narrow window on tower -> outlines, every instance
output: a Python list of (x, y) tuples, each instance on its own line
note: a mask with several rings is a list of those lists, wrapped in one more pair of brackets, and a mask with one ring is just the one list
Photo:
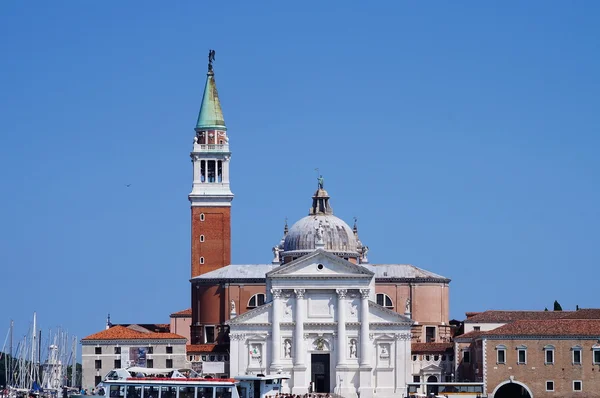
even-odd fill
[(205, 160), (201, 160), (200, 162), (201, 168), (201, 174), (200, 178), (201, 182), (206, 182), (206, 162)]
[(205, 216), (204, 213), (201, 213), (199, 217), (200, 221), (204, 221), (205, 220)]
[(200, 235), (200, 242), (204, 242), (205, 240), (205, 236), (204, 235)]
[(216, 161), (212, 160), (208, 162), (208, 182), (210, 183), (215, 182), (216, 174)]
[(204, 264), (204, 257), (200, 257), (200, 264)]
[(217, 163), (218, 170), (218, 182), (222, 182), (222, 162), (220, 159)]

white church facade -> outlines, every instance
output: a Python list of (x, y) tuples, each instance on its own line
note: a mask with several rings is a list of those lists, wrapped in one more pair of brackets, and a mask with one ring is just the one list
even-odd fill
[(231, 374), (282, 374), (290, 377), (283, 389), (282, 393), (303, 394), (310, 392), (333, 392), (346, 397), (381, 397), (404, 396), (411, 373), (411, 327), (413, 323), (409, 314), (399, 314), (376, 303), (375, 274), (366, 267), (349, 261), (318, 248), (311, 253), (276, 268), (266, 274), (267, 296), (265, 304), (236, 317), (233, 302), (229, 324)]

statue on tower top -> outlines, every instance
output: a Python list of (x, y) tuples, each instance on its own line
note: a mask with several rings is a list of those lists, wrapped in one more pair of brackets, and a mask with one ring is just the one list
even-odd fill
[(215, 50), (210, 49), (209, 51), (208, 58), (208, 71), (211, 72), (213, 71), (213, 66), (212, 64), (215, 60)]
[(324, 179), (322, 175), (321, 175), (317, 178), (318, 182), (318, 188), (320, 189), (324, 189)]

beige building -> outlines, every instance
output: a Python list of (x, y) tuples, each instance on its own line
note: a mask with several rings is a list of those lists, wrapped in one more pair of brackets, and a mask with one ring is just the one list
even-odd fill
[(600, 397), (600, 310), (589, 309), (576, 311), (556, 312), (528, 311), (498, 311), (493, 316), (479, 317), (478, 321), (483, 324), (492, 324), (481, 320), (495, 321), (528, 317), (537, 319), (521, 319), (506, 323), (491, 330), (473, 330), (455, 339), (456, 363), (456, 371), (460, 381), (482, 381), (486, 395), (495, 398)]
[(184, 336), (189, 344), (190, 341), (190, 335), (192, 319), (192, 309), (188, 307), (188, 309), (173, 313), (170, 316), (170, 327), (169, 332)]
[(166, 368), (186, 366), (186, 338), (176, 334), (168, 332), (169, 325), (118, 325), (112, 326), (108, 325), (107, 329), (86, 337), (81, 341), (82, 347), (82, 387), (89, 391), (99, 384), (105, 375), (113, 369), (134, 366)]

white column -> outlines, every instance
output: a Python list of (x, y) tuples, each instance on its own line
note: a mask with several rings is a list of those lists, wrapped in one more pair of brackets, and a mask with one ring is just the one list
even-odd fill
[(338, 365), (345, 364), (346, 360), (346, 346), (347, 342), (346, 335), (346, 299), (347, 289), (337, 289), (336, 291), (338, 296), (337, 311), (337, 329), (338, 341), (337, 348), (338, 356), (337, 363)]
[(204, 160), (204, 182), (207, 183), (208, 181), (208, 161), (206, 160)]
[(276, 369), (280, 368), (280, 350), (281, 340), (280, 333), (281, 311), (281, 289), (272, 289), (273, 302), (272, 309), (272, 344), (271, 351), (272, 355), (270, 367), (272, 369)]
[(193, 163), (193, 181), (195, 185), (195, 183), (199, 183), (201, 182), (201, 178), (200, 173), (201, 175), (200, 161), (199, 157), (197, 155), (193, 155), (192, 159)]
[(225, 183), (229, 183), (229, 156), (226, 156), (223, 161), (222, 165), (223, 169), (223, 178), (222, 182)]
[(306, 352), (304, 350), (304, 318), (306, 310), (306, 302), (304, 297), (305, 289), (295, 289), (294, 292), (296, 296), (295, 323), (295, 328), (294, 349), (295, 353), (294, 358), (294, 365), (304, 365)]
[(370, 289), (360, 289), (361, 296), (360, 329), (360, 365), (363, 366), (370, 365), (370, 353), (369, 346), (370, 342), (369, 337), (369, 297)]

